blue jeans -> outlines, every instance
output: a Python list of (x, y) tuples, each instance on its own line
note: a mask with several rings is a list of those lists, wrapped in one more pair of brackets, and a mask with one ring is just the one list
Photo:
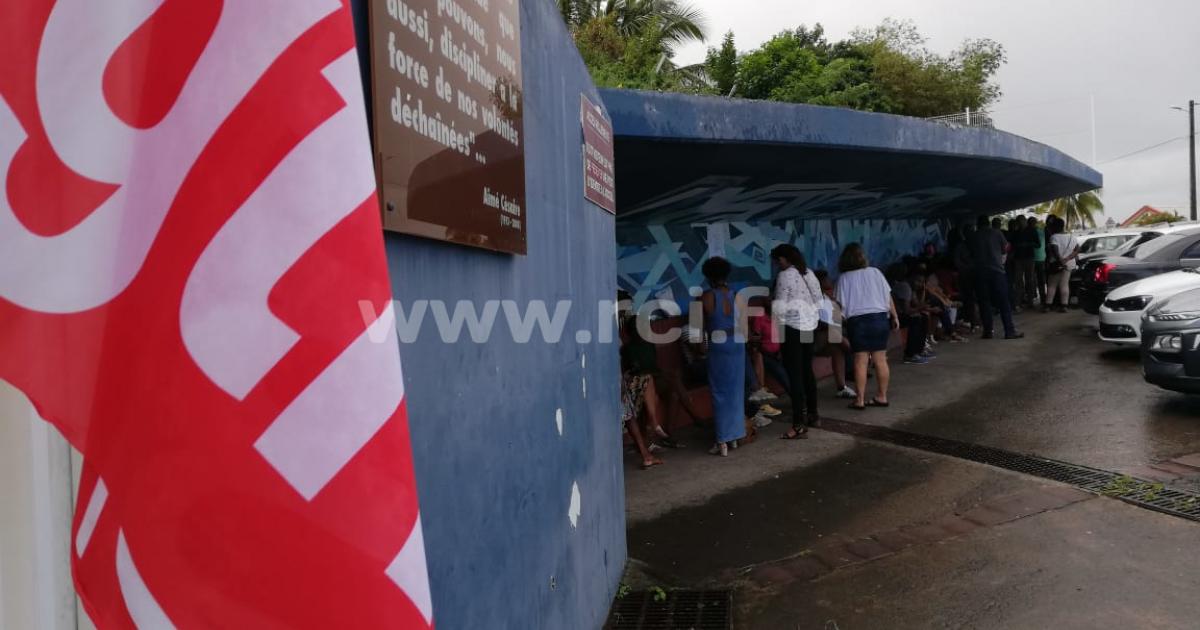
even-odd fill
[(977, 294), (983, 331), (986, 335), (993, 331), (993, 306), (998, 307), (1001, 317), (1005, 334), (1010, 335), (1015, 333), (1015, 328), (1012, 317), (1012, 309), (1009, 297), (1009, 289), (1007, 277), (1004, 272), (991, 269), (978, 269), (976, 273), (977, 279)]
[(947, 305), (943, 305), (939, 318), (944, 332), (947, 336), (954, 334), (954, 323), (950, 316), (949, 308)]

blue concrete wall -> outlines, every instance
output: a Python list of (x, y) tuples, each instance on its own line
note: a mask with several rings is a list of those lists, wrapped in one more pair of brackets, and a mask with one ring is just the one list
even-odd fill
[[(537, 333), (528, 344), (514, 343), (501, 315), (490, 341), (476, 344), (465, 335), (455, 344), (443, 344), (429, 316), (415, 342), (403, 344), (402, 353), (416, 469), (437, 627), (443, 630), (494, 628), (531, 629), (586, 629), (602, 625), (625, 563), (624, 498), (618, 403), (618, 358), (615, 344), (577, 343), (574, 332), (613, 325), (612, 308), (602, 317), (596, 304), (616, 296), (614, 218), (583, 199), (579, 94), (601, 101), (551, 0), (521, 0), (528, 256), (509, 256), (391, 233), (386, 239), (394, 296), (406, 311), (414, 300), (513, 300), (574, 301), (562, 342), (545, 344)], [(575, 527), (567, 516), (574, 484), (578, 485), (582, 505)], [(554, 418), (561, 408), (564, 426), (560, 437)]]
[[(801, 249), (811, 269), (828, 269), (836, 277), (837, 260), (844, 246), (855, 241), (863, 244), (871, 263), (881, 268), (908, 255), (918, 255), (925, 243), (933, 243), (944, 250), (944, 225), (935, 220), (797, 220), (776, 222), (736, 222), (720, 223), (728, 232), (724, 255), (734, 267), (732, 279), (735, 284), (771, 286), (773, 278), (769, 253), (777, 244), (790, 243)], [(618, 267), (620, 287), (630, 292), (638, 304), (667, 290), (686, 311), (689, 286), (704, 286), (701, 266), (708, 256), (707, 224), (640, 225), (620, 226), (618, 233)]]
[(878, 151), (941, 155), (1025, 164), (1076, 180), (1088, 189), (1102, 187), (1103, 179), (1100, 173), (1050, 146), (996, 129), (955, 127), (918, 118), (824, 106), (630, 90), (606, 89), (603, 94), (618, 137), (697, 142), (777, 143), (832, 147), (841, 150)]
[(648, 225), (724, 221), (780, 221), (794, 219), (914, 219), (1000, 213), (1102, 186), (1101, 174), (1054, 148), (999, 130), (955, 127), (915, 118), (810, 105), (626, 90), (601, 90), (614, 123), (619, 223)]

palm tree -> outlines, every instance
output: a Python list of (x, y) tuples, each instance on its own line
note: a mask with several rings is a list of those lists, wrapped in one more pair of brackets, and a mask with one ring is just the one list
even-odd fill
[(1041, 215), (1050, 214), (1063, 219), (1068, 230), (1097, 226), (1096, 215), (1103, 211), (1104, 205), (1100, 197), (1101, 189), (1098, 189), (1060, 198), (1040, 204), (1033, 208), (1033, 213)]
[(659, 39), (667, 50), (673, 50), (674, 46), (694, 41), (704, 42), (705, 38), (705, 19), (699, 10), (689, 5), (681, 4), (675, 0), (607, 0), (605, 13), (617, 15), (617, 29), (627, 36), (633, 36), (649, 28), (657, 29)]
[(680, 3), (676, 0), (586, 0), (558, 0), (560, 12), (568, 26), (576, 30), (592, 20), (607, 17), (612, 19), (618, 31), (623, 37), (630, 38), (643, 34), (645, 30), (652, 27), (657, 29), (656, 38), (667, 49), (691, 41), (705, 41), (705, 20), (701, 11), (692, 6)]
[(558, 5), (564, 20), (581, 46), (580, 38), (594, 40), (594, 33), (611, 29), (613, 40), (606, 40), (602, 47), (605, 52), (602, 62), (621, 62), (627, 48), (637, 51), (633, 56), (639, 59), (637, 68), (652, 76), (647, 87), (655, 87), (667, 77), (683, 86), (701, 87), (708, 85), (700, 64), (679, 69), (672, 61), (676, 46), (689, 42), (705, 40), (705, 19), (698, 9), (675, 0), (558, 0)]
[(559, 9), (564, 21), (573, 32), (592, 19), (602, 14), (599, 0), (558, 0)]

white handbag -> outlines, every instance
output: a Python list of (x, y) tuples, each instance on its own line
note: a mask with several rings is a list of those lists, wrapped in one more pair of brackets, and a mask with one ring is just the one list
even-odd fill
[[(818, 291), (814, 293), (812, 287), (808, 282), (807, 276), (803, 280), (812, 295), (816, 304), (819, 321), (823, 322), (830, 325), (834, 325), (833, 316), (833, 302), (822, 292)], [(812, 273), (809, 271), (807, 275)]]

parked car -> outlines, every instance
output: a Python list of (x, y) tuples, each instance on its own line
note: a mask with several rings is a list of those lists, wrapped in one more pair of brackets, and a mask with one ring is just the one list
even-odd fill
[(1184, 268), (1180, 270), (1157, 275), (1130, 283), (1110, 291), (1099, 309), (1099, 339), (1119, 345), (1140, 345), (1142, 316), (1154, 303), (1191, 289), (1200, 289), (1200, 271), (1190, 268)]
[(1159, 230), (1145, 230), (1133, 238), (1126, 240), (1114, 250), (1099, 250), (1093, 249), (1087, 253), (1082, 253), (1083, 248), (1081, 245), (1081, 254), (1076, 258), (1077, 268), (1073, 270), (1069, 279), (1069, 294), (1072, 302), (1078, 302), (1079, 292), (1082, 284), (1083, 270), (1087, 263), (1091, 261), (1113, 256), (1127, 256), (1134, 248), (1165, 233)]
[(1124, 256), (1108, 257), (1088, 262), (1083, 269), (1079, 298), (1080, 305), (1087, 313), (1098, 314), (1099, 308), (1111, 290), (1134, 281), (1185, 267), (1200, 267), (1200, 228), (1194, 227), (1163, 235), (1140, 245)]
[(1121, 229), (1102, 232), (1098, 232), (1087, 234), (1074, 234), (1079, 242), (1081, 255), (1108, 252), (1112, 252), (1128, 242), (1137, 238), (1145, 231), (1141, 229)]
[(1162, 300), (1146, 311), (1142, 324), (1141, 356), (1145, 381), (1163, 388), (1187, 393), (1200, 393), (1200, 289), (1192, 289)]

